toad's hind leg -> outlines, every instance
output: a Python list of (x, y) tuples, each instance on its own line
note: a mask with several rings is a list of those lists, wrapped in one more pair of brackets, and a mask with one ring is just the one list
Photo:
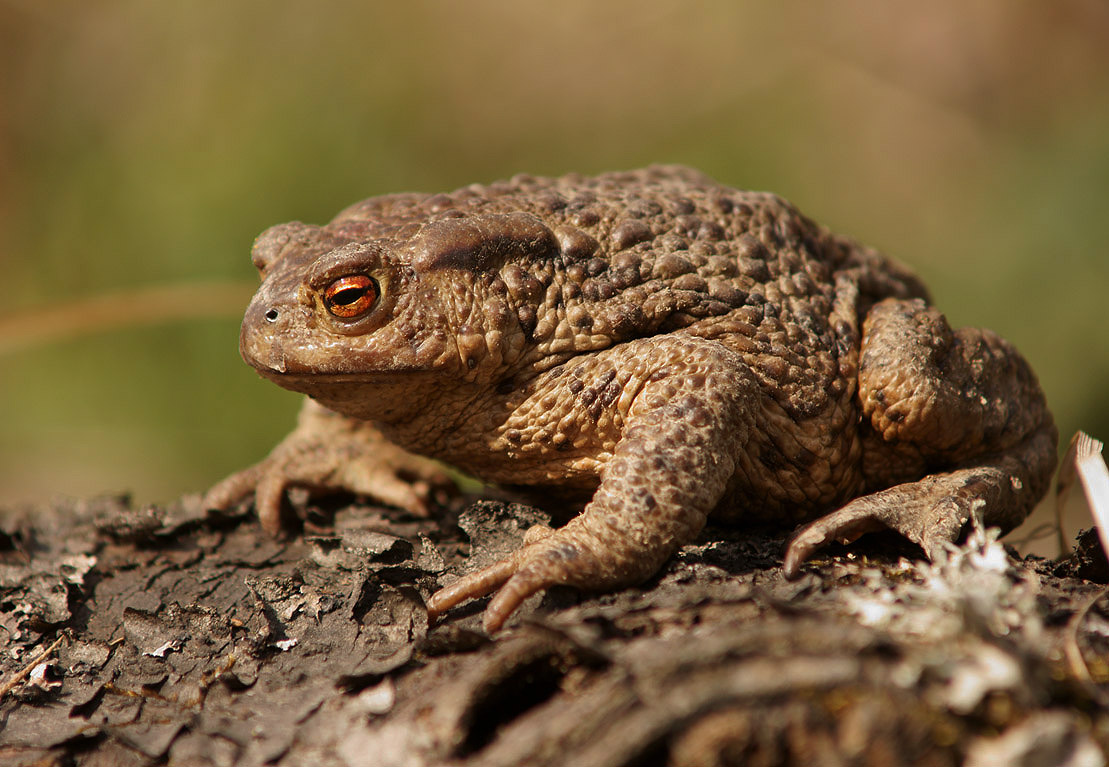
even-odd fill
[[(714, 341), (670, 336), (623, 344), (586, 362), (590, 379), (619, 381), (623, 394), (612, 398), (624, 424), (611, 456), (600, 469), (600, 486), (583, 512), (560, 529), (533, 528), (525, 540), (525, 546), (500, 563), (463, 577), (433, 595), (427, 603), (431, 618), (468, 599), (497, 591), (485, 612), (484, 626), (495, 632), (525, 598), (552, 585), (563, 584), (589, 590), (606, 590), (640, 582), (654, 573), (675, 550), (695, 537), (722, 495), (735, 466), (735, 458), (748, 438), (759, 397), (756, 379), (740, 357)], [(608, 372), (625, 378), (609, 379)]]
[(1055, 464), (1056, 430), (1037, 381), (1029, 366), (1014, 348), (991, 331), (969, 328), (953, 331), (940, 313), (919, 301), (887, 300), (875, 306), (866, 317), (860, 359), (859, 392), (866, 431), (863, 469), (868, 489), (877, 490), (806, 526), (789, 544), (785, 561), (786, 575), (795, 578), (803, 561), (820, 547), (834, 540), (849, 541), (868, 531), (890, 528), (919, 544), (931, 558), (947, 543), (956, 541), (970, 516), (977, 513), (985, 524), (1008, 530), (1020, 524), (1046, 490)]

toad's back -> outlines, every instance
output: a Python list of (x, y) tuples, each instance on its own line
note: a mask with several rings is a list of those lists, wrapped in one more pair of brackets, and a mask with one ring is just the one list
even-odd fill
[[(475, 278), (497, 276), (505, 283), (531, 347), (528, 362), (561, 361), (565, 355), (602, 349), (624, 341), (679, 331), (725, 342), (757, 370), (769, 394), (792, 414), (802, 418), (821, 411), (855, 361), (860, 319), (875, 302), (888, 297), (927, 297), (926, 289), (909, 269), (869, 248), (833, 234), (801, 215), (790, 203), (773, 194), (731, 189), (692, 169), (679, 166), (653, 166), (647, 169), (586, 177), (575, 174), (554, 178), (521, 175), (492, 185), (472, 185), (445, 195), (400, 194), (368, 199), (341, 212), (327, 228), (353, 240), (379, 239), (400, 245), (418, 240), (435, 262), (461, 268)], [(531, 214), (554, 234), (554, 242), (519, 250), (503, 264), (474, 258), (458, 240), (463, 221), (517, 213)], [(429, 232), (428, 223), (458, 222)], [(507, 232), (504, 239), (528, 235)]]

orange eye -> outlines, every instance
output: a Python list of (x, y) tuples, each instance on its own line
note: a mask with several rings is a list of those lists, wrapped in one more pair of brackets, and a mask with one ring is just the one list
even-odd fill
[(373, 279), (364, 275), (352, 275), (339, 278), (333, 282), (325, 289), (323, 297), (326, 306), (331, 314), (337, 317), (347, 319), (359, 317), (369, 311), (375, 303), (379, 294), (377, 285)]

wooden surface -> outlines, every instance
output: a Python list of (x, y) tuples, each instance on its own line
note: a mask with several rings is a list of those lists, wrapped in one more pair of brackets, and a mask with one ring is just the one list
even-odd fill
[[(1045, 562), (1016, 562), (985, 535), (935, 567), (911, 558), (914, 552), (878, 535), (856, 550), (834, 549), (795, 583), (780, 577), (781, 535), (714, 529), (683, 550), (648, 585), (591, 597), (560, 589), (528, 602), (506, 629), (491, 640), (480, 632), (481, 603), (457, 609), (429, 630), (422, 599), (466, 568), (511, 550), (539, 512), (489, 501), (438, 523), (366, 506), (308, 510), (309, 530), (281, 542), (267, 538), (246, 510), (216, 516), (189, 499), (165, 509), (130, 509), (121, 499), (97, 499), (0, 515), (0, 683), (12, 681), (0, 702), (0, 764), (148, 765), (697, 765), (1102, 764), (1109, 739), (1109, 604), (1101, 586), (1069, 576)], [(35, 656), (60, 638), (61, 643), (37, 663)]]

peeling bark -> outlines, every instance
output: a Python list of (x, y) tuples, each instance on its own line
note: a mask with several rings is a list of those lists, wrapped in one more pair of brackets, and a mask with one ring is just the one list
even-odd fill
[[(1051, 562), (1012, 559), (985, 533), (934, 566), (907, 558), (879, 537), (859, 557), (835, 550), (795, 583), (780, 577), (782, 537), (760, 532), (714, 529), (681, 551), (651, 583), (612, 594), (584, 596), (562, 588), (528, 601), (506, 630), (490, 640), (480, 631), (481, 603), (464, 606), (429, 628), (422, 599), (457, 575), (509, 552), (541, 514), (527, 507), (486, 501), (438, 522), (359, 505), (307, 510), (309, 529), (282, 542), (265, 536), (247, 512), (209, 513), (191, 498), (165, 508), (131, 509), (123, 499), (100, 499), (6, 513), (0, 519), (0, 682), (14, 680), (0, 702), (0, 764), (349, 765), (811, 765), (1102, 764), (1109, 741), (1109, 603), (1100, 585), (1076, 578), (1098, 567), (1052, 571)], [(19, 679), (37, 653), (63, 635), (65, 641)]]

